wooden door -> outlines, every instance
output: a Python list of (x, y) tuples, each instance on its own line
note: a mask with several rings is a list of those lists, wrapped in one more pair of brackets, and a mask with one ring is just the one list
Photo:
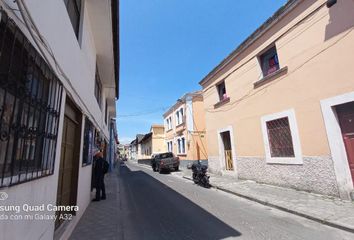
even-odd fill
[[(64, 206), (75, 206), (77, 203), (78, 174), (79, 165), (80, 135), (80, 119), (79, 114), (71, 105), (67, 105), (65, 110), (65, 114), (63, 127), (63, 131), (61, 153), (57, 194), (57, 205)], [(56, 225), (56, 229), (64, 221), (58, 218), (57, 217)], [(64, 212), (57, 212), (57, 216), (59, 216)], [(72, 214), (76, 214), (73, 211)]]
[(336, 107), (338, 117), (342, 133), (344, 144), (346, 149), (347, 157), (352, 178), (352, 180), (354, 185), (354, 102), (344, 104)]
[(228, 131), (221, 133), (221, 136), (223, 144), (224, 149), (225, 163), (225, 169), (228, 170), (232, 171), (234, 170), (232, 158), (232, 152), (231, 141), (230, 132)]

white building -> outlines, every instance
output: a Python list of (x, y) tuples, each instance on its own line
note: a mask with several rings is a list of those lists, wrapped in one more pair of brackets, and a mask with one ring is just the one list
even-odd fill
[[(3, 208), (0, 213), (4, 217), (12, 215), (28, 217), (33, 216), (60, 216), (61, 212), (51, 211), (50, 205), (78, 206), (79, 210), (75, 212), (67, 212), (70, 219), (52, 220), (0, 220), (0, 239), (67, 239), (83, 214), (91, 199), (92, 152), (95, 145), (105, 150), (107, 159), (113, 163), (113, 140), (116, 136), (111, 119), (115, 117), (115, 101), (118, 97), (118, 69), (119, 65), (118, 52), (118, 0), (52, 0), (48, 1), (28, 0), (1, 0), (0, 41), (0, 189), (2, 206), (21, 206), (19, 213), (14, 209), (8, 211)], [(44, 206), (44, 210), (26, 212), (21, 208), (25, 204), (32, 206)]]

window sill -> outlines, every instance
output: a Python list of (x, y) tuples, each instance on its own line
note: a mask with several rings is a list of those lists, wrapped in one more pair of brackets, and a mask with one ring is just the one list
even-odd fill
[(292, 165), (301, 165), (303, 164), (303, 160), (302, 157), (274, 157), (268, 158), (267, 156), (266, 163), (269, 164), (275, 164)]
[(230, 102), (230, 97), (228, 97), (224, 99), (215, 104), (214, 105), (214, 109), (217, 108), (218, 108), (223, 105), (229, 102)]
[(172, 131), (172, 127), (171, 129), (167, 129), (166, 132), (167, 133), (171, 131)]
[(187, 156), (187, 154), (185, 153), (178, 153), (177, 156)]
[(282, 75), (286, 74), (288, 70), (288, 67), (286, 66), (270, 74), (255, 82), (254, 83), (254, 88), (256, 88), (273, 80)]
[(181, 124), (180, 122), (177, 126), (176, 124), (176, 128), (185, 124), (184, 123), (183, 121)]
[(93, 164), (91, 162), (89, 163), (83, 163), (82, 166), (83, 167), (89, 166)]

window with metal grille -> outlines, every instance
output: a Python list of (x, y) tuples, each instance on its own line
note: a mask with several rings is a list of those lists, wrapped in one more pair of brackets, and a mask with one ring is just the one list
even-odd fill
[(88, 165), (92, 163), (93, 155), (94, 137), (94, 129), (93, 125), (89, 119), (87, 117), (85, 120), (84, 136), (83, 149), (83, 161), (82, 165)]
[(264, 77), (270, 74), (275, 72), (280, 69), (278, 57), (276, 47), (272, 47), (260, 56), (259, 58), (262, 70), (263, 76)]
[(96, 66), (95, 83), (95, 96), (100, 108), (101, 108), (102, 94), (102, 86), (98, 70), (97, 66)]
[(75, 34), (78, 39), (79, 35), (80, 21), (81, 3), (81, 0), (64, 0), (64, 3), (67, 9), (69, 17), (73, 27)]
[(288, 117), (283, 117), (285, 118), (281, 118), (266, 122), (267, 129), (268, 133), (268, 137), (271, 157), (295, 157), (294, 152), (292, 138), (289, 123)]
[(8, 186), (33, 179), (53, 174), (54, 168), (54, 161), (56, 153), (56, 148), (62, 91), (62, 86), (52, 71), (16, 25), (4, 12), (2, 12), (0, 26), (0, 187)]

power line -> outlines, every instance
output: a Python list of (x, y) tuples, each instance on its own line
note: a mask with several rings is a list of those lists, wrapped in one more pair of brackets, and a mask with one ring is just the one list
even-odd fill
[(132, 113), (128, 114), (117, 114), (117, 118), (125, 118), (141, 116), (148, 115), (155, 113), (161, 112), (166, 110), (170, 107), (160, 107), (160, 108), (149, 110), (141, 112)]
[[(197, 133), (198, 131), (198, 136), (199, 138), (203, 149), (202, 152), (204, 155), (204, 156), (208, 158), (207, 150), (206, 149), (204, 145), (203, 140), (202, 140), (200, 135), (199, 134), (200, 131), (198, 130), (197, 125), (195, 121), (195, 119), (191, 109), (186, 105), (186, 108), (188, 108), (190, 114), (191, 114), (194, 126), (196, 130)], [(193, 133), (191, 133), (192, 138), (194, 139)], [(206, 132), (204, 131), (202, 132), (205, 132), (205, 136), (206, 134)]]

